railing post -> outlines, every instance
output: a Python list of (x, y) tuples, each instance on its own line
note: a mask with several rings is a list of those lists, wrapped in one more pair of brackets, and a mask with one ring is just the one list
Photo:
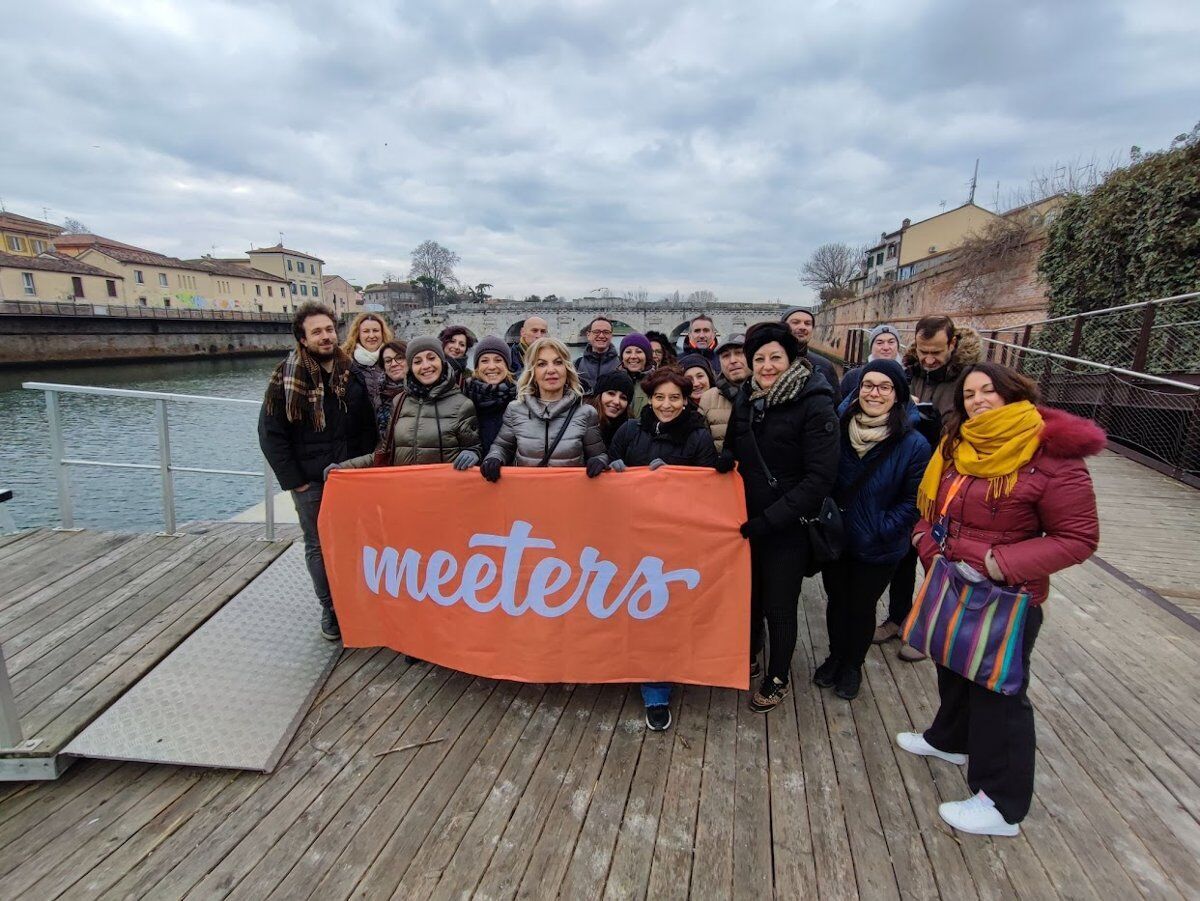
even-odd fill
[(1138, 337), (1132, 364), (1130, 368), (1137, 372), (1145, 372), (1151, 336), (1156, 314), (1157, 307), (1148, 303), (1143, 309), (1143, 314), (1140, 332)]
[(998, 332), (996, 330), (992, 330), (989, 336), (990, 340), (988, 344), (987, 352), (986, 361), (992, 362), (994, 359), (995, 350)]
[(73, 513), (70, 493), (69, 474), (67, 467), (63, 462), (65, 455), (58, 398), (58, 393), (52, 390), (45, 391), (50, 434), (50, 447), (52, 462), (56, 480), (61, 524), (62, 529), (73, 529)]
[(15, 748), (23, 742), (23, 735), (12, 688), (4, 658), (2, 646), (0, 648), (0, 748)]
[(161, 474), (163, 511), (165, 523), (165, 533), (169, 535), (176, 533), (176, 522), (170, 445), (166, 403), (165, 399), (157, 399), (155, 403), (158, 434), (160, 475)]
[[(1075, 320), (1073, 327), (1072, 333), (1066, 355), (1074, 358), (1078, 358), (1083, 336), (1084, 317), (1078, 316)], [(1071, 371), (1077, 371), (1077, 364), (1070, 364)]]
[(275, 527), (272, 471), (268, 461), (264, 457), (264, 476), (265, 522), (266, 540), (275, 541)]

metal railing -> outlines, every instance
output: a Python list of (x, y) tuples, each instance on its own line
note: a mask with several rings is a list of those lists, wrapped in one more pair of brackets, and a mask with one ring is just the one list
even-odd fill
[[(158, 471), (161, 482), (162, 511), (165, 525), (164, 534), (177, 534), (174, 486), (174, 473), (187, 473), (256, 478), (263, 480), (265, 507), (265, 538), (274, 541), (273, 473), (265, 458), (261, 472), (178, 466), (172, 460), (167, 403), (189, 403), (218, 404), (260, 407), (261, 401), (218, 397), (35, 382), (25, 382), (22, 388), (44, 391), (50, 432), (51, 461), (56, 481), (61, 524), (64, 529), (74, 529), (74, 518), (70, 487), (70, 467), (93, 467)], [(70, 458), (66, 457), (59, 400), (61, 393), (123, 398), (154, 402), (158, 441), (158, 463), (130, 463)]]
[(95, 304), (90, 302), (23, 300), (0, 300), (0, 315), (34, 315), (83, 317), (106, 316), (113, 318), (134, 318), (290, 322), (293, 316), (291, 312), (267, 312), (232, 310), (214, 310), (179, 307), (155, 307), (135, 305)]

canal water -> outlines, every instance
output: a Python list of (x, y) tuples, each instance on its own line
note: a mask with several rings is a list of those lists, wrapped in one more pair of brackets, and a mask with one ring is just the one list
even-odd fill
[[(44, 392), (21, 389), (21, 382), (36, 381), (260, 400), (277, 358), (231, 359), (0, 371), (0, 487), (12, 488), (15, 497), (5, 505), (21, 528), (59, 525), (57, 490), (50, 463), (49, 439)], [(67, 457), (118, 462), (158, 464), (158, 442), (153, 401), (60, 394), (60, 407)], [(168, 403), (172, 457), (174, 465), (259, 472), (263, 465), (256, 434), (257, 408), (251, 406)], [(153, 531), (163, 529), (160, 476), (156, 471), (69, 467), (76, 527)], [(174, 478), (177, 522), (226, 519), (263, 500), (262, 478), (177, 473)]]

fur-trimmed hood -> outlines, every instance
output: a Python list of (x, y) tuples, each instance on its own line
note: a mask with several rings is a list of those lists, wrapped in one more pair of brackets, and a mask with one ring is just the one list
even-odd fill
[(1038, 410), (1045, 424), (1040, 437), (1041, 450), (1048, 456), (1061, 459), (1078, 459), (1099, 454), (1106, 447), (1107, 437), (1103, 429), (1092, 421), (1055, 408), (1038, 406)]
[[(954, 381), (967, 366), (982, 361), (984, 357), (982, 340), (978, 331), (971, 327), (956, 327), (958, 341), (950, 361), (944, 369), (938, 381)], [(911, 376), (920, 370), (914, 339), (905, 352), (902, 363), (906, 371)]]

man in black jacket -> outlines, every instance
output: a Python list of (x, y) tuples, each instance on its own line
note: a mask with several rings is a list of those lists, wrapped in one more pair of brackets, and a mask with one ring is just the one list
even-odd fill
[(800, 345), (802, 354), (812, 365), (814, 370), (822, 375), (829, 384), (832, 391), (835, 410), (841, 402), (840, 379), (833, 364), (826, 358), (809, 350), (809, 342), (815, 327), (815, 316), (809, 307), (797, 306), (788, 309), (781, 318), (781, 322), (787, 326)]
[(291, 492), (304, 537), (306, 562), (322, 611), (321, 630), (324, 637), (336, 641), (340, 635), (322, 555), (317, 526), (326, 466), (373, 451), (378, 437), (372, 407), (364, 384), (351, 373), (349, 356), (339, 347), (333, 310), (322, 303), (303, 303), (293, 318), (293, 331), (298, 345), (273, 372), (261, 408), (258, 426), (260, 447), (282, 488)]
[(613, 322), (602, 315), (594, 318), (589, 324), (587, 332), (588, 346), (582, 355), (574, 360), (574, 365), (583, 385), (585, 393), (590, 395), (600, 378), (617, 369), (620, 363), (619, 355), (612, 345), (613, 337)]

